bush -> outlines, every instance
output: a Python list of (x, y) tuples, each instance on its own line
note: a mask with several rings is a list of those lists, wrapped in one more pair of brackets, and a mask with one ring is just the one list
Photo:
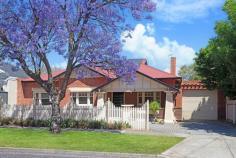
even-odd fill
[(156, 113), (160, 108), (160, 103), (158, 101), (154, 101), (150, 103), (150, 105), (149, 109), (151, 114), (155, 115)]
[(89, 122), (86, 120), (79, 120), (77, 123), (77, 127), (76, 128), (84, 129), (88, 129), (89, 125)]
[(61, 128), (76, 128), (78, 124), (77, 121), (70, 119), (66, 119), (62, 121), (61, 124)]
[[(131, 128), (131, 126), (127, 123), (120, 122), (108, 123), (104, 120), (78, 120), (78, 121), (71, 119), (63, 119), (61, 123), (61, 128), (69, 128), (88, 129), (116, 129), (120, 130), (122, 129)], [(35, 120), (31, 118), (29, 118), (25, 120), (16, 119), (12, 118), (0, 118), (0, 126), (11, 125), (21, 126), (24, 127), (50, 127), (51, 123), (51, 120)]]
[[(61, 128), (69, 128), (88, 129), (115, 129), (119, 130), (124, 129), (132, 127), (127, 123), (120, 122), (108, 123), (104, 120), (80, 120), (66, 119), (61, 121)], [(13, 125), (25, 127), (50, 127), (51, 123), (51, 120), (36, 120), (29, 118), (25, 120), (16, 119), (12, 118), (0, 118), (0, 126), (9, 125)]]

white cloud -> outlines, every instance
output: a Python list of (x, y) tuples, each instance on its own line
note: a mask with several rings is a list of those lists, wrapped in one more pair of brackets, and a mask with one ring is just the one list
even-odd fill
[(190, 21), (194, 19), (207, 17), (211, 11), (220, 7), (223, 5), (225, 0), (154, 0), (157, 4), (157, 6), (156, 17), (162, 20), (170, 22), (182, 22), (182, 21), (186, 22)]
[[(133, 32), (131, 32), (131, 34), (132, 38), (125, 38), (125, 42), (123, 46), (123, 50), (129, 53), (128, 56), (132, 56), (132, 58), (147, 58), (149, 63), (154, 66), (161, 69), (165, 70), (169, 70), (170, 56), (175, 56), (177, 59), (177, 71), (182, 65), (186, 64), (190, 64), (193, 63), (193, 59), (195, 56), (195, 52), (192, 48), (185, 45), (180, 45), (177, 41), (164, 37), (163, 38), (161, 42), (157, 41), (153, 36), (147, 34), (147, 27), (141, 24), (137, 24)], [(124, 39), (125, 35), (125, 33), (124, 32), (121, 38)]]
[(148, 23), (146, 28), (148, 33), (151, 35), (153, 35), (155, 32), (154, 23)]

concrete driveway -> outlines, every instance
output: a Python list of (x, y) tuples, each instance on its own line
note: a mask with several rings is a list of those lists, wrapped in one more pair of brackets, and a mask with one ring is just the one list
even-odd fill
[(212, 121), (200, 121), (198, 122), (182, 122), (174, 124), (166, 124), (162, 125), (158, 124), (151, 124), (150, 122), (150, 131), (154, 133), (165, 134), (170, 135), (183, 136), (185, 137), (193, 135), (217, 135), (221, 136), (221, 135), (225, 136), (236, 137), (236, 126), (232, 126), (232, 124), (226, 122)]
[(166, 158), (236, 158), (236, 128), (230, 124), (222, 122), (212, 121), (206, 122), (184, 122), (176, 124), (170, 124), (160, 125), (150, 124), (151, 131), (154, 133), (172, 135), (179, 136), (183, 136), (187, 138), (183, 141), (165, 152), (161, 154), (161, 157)]

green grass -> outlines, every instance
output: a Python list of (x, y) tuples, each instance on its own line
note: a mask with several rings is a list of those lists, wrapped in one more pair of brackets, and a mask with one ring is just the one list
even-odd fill
[(98, 132), (76, 131), (65, 131), (60, 134), (55, 135), (50, 133), (46, 130), (40, 129), (24, 129), (4, 128), (0, 128), (0, 147), (13, 147), (28, 148), (51, 149), (59, 149), (72, 150), (89, 151), (112, 152), (132, 153), (155, 154), (159, 154), (176, 144), (180, 142), (183, 138), (176, 137), (160, 136), (139, 135), (121, 134), (117, 134), (106, 132)]

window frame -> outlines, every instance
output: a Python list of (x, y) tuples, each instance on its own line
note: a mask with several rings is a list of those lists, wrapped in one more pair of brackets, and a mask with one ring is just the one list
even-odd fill
[[(34, 92), (33, 94), (34, 98), (33, 96), (34, 104), (44, 106), (50, 106), (50, 104), (44, 104), (42, 103), (45, 103), (41, 100), (48, 100), (48, 103), (50, 102), (50, 100), (49, 95), (45, 92)], [(47, 98), (42, 96), (42, 94), (46, 94), (48, 97)]]
[[(153, 101), (159, 101), (161, 105), (162, 100), (162, 96), (161, 93), (163, 92), (159, 91), (155, 91), (153, 92), (137, 92), (137, 105), (139, 106), (143, 105), (146, 101), (145, 102), (146, 98), (147, 97), (153, 97)], [(146, 94), (148, 93), (152, 93), (152, 96), (148, 96)], [(141, 104), (140, 102), (140, 98), (142, 102)], [(150, 102), (151, 102), (150, 98), (149, 101)]]
[[(92, 103), (90, 99), (92, 98), (93, 101), (93, 94), (94, 93), (88, 92), (71, 92), (71, 101), (72, 101), (74, 105), (79, 106), (93, 106), (93, 102)], [(85, 98), (86, 96), (86, 103), (80, 103), (80, 99), (79, 101), (80, 98)], [(80, 95), (82, 94), (87, 94), (85, 95)]]
[[(144, 95), (144, 102), (147, 102), (145, 101), (149, 100), (149, 102), (151, 102), (155, 100), (154, 93), (155, 92), (145, 92)], [(148, 99), (147, 99), (145, 98), (150, 98)], [(151, 98), (153, 99), (149, 99)], [(151, 94), (151, 95), (150, 96), (150, 94)]]

